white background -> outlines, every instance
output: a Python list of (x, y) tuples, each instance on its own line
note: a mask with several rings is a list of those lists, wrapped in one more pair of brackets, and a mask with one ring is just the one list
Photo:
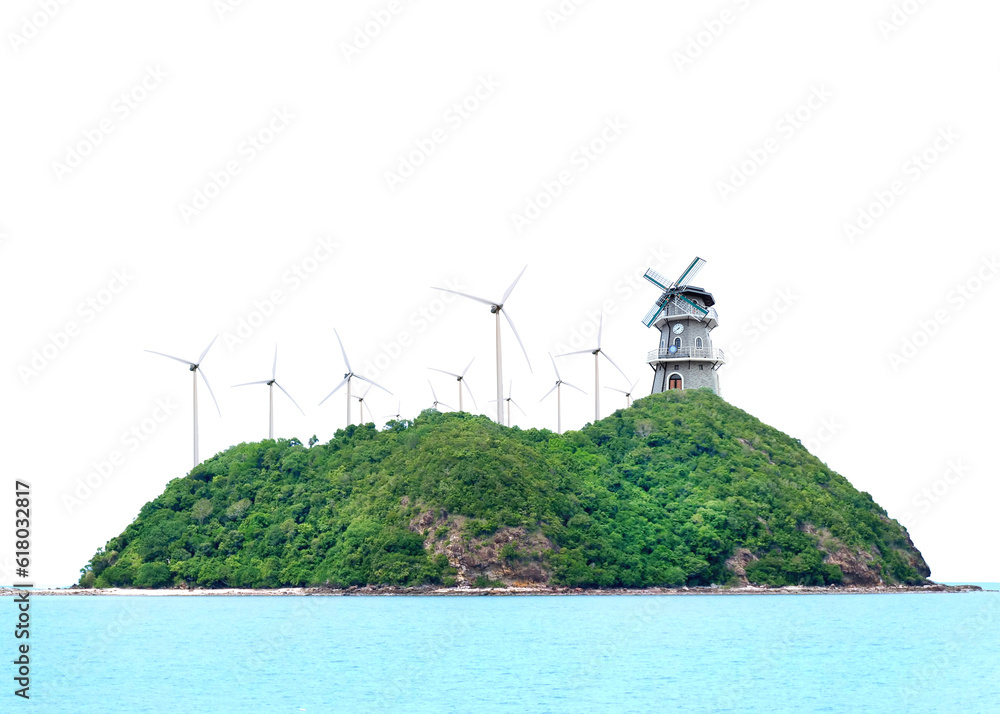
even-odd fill
[[(51, 3), (10, 0), (1, 12), (0, 281), (3, 290), (5, 479), (0, 507), (0, 581), (11, 582), (13, 480), (21, 476), (33, 483), (33, 581), (68, 586), (91, 555), (191, 464), (190, 372), (144, 348), (194, 359), (217, 332), (223, 335), (203, 363), (223, 413), (201, 388), (201, 457), (266, 436), (267, 390), (229, 385), (268, 377), (276, 342), (279, 379), (307, 412), (303, 418), (281, 394), (275, 402), (278, 435), (325, 441), (345, 423), (343, 395), (317, 406), (345, 372), (332, 329), (338, 328), (357, 372), (365, 369), (396, 396), (371, 395), (374, 413), (414, 415), (430, 405), (429, 376), (443, 401), (455, 403), (455, 382), (426, 368), (459, 369), (475, 356), (468, 381), (483, 413), (495, 392), (492, 319), (486, 306), (460, 300), (445, 304), (431, 286), (447, 284), (494, 299), (528, 265), (508, 304), (531, 358), (532, 372), (504, 327), (505, 379), (512, 378), (517, 425), (555, 428), (555, 402), (538, 403), (555, 379), (546, 353), (590, 346), (597, 314), (605, 302), (604, 347), (646, 394), (653, 376), (644, 359), (658, 337), (639, 322), (658, 292), (637, 277), (649, 266), (674, 277), (696, 254), (709, 261), (696, 282), (715, 294), (721, 323), (713, 339), (731, 358), (719, 374), (725, 399), (801, 441), (910, 527), (937, 580), (1000, 580), (995, 553), (997, 338), (998, 287), (987, 261), (996, 256), (998, 5), (982, 0), (907, 5), (894, 16), (891, 2), (564, 3), (502, 2), (299, 2)], [(586, 356), (561, 361), (563, 376), (591, 394), (564, 394), (564, 426), (577, 429), (593, 417), (592, 361)], [(897, 179), (900, 195), (853, 241), (844, 228)], [(573, 178), (527, 227), (513, 221), (563, 171)], [(276, 110), (295, 117), (252, 158), (240, 145), (265, 128)], [(154, 415), (157, 399), (173, 405), (172, 414), (135, 445), (121, 435)], [(387, 180), (423, 141), (445, 138), (400, 184)], [(118, 450), (125, 460), (94, 490), (80, 488), (89, 471)], [(252, 315), (275, 288), (285, 299), (265, 320)], [(181, 214), (199, 189), (216, 195), (198, 215)], [(208, 186), (230, 160), (241, 169), (219, 192)], [(310, 261), (323, 235), (339, 245), (326, 260)], [(920, 344), (903, 365), (889, 361), (908, 338)], [(596, 141), (609, 121), (625, 125), (610, 144)], [(603, 391), (602, 414), (623, 405), (621, 394)], [(124, 290), (103, 294), (117, 270), (128, 278)], [(751, 174), (733, 191), (719, 189), (736, 171)], [(770, 140), (768, 160), (739, 167)], [(459, 123), (449, 109), (467, 100), (472, 108)], [(621, 377), (605, 366), (603, 384), (624, 387)], [(287, 277), (294, 268), (313, 269), (299, 286)], [(99, 313), (87, 311), (87, 299), (111, 298)], [(374, 13), (392, 17), (386, 26), (367, 25)], [(258, 325), (234, 341), (241, 319)], [(912, 159), (927, 150), (928, 164), (917, 170)], [(126, 115), (120, 94), (135, 96)], [(594, 141), (592, 161), (578, 152)], [(59, 336), (72, 320), (77, 336)]]

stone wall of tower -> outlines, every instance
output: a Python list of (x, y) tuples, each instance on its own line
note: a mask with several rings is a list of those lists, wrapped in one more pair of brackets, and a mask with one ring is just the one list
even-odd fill
[[(709, 388), (719, 395), (719, 381), (717, 371), (713, 369), (713, 363), (684, 359), (680, 359), (675, 362), (669, 360), (656, 363), (652, 389), (653, 393), (667, 391), (669, 384), (669, 376), (675, 372), (681, 376), (683, 389)], [(701, 348), (711, 353), (714, 348), (710, 332), (705, 321), (699, 321), (692, 318), (683, 317), (662, 322), (660, 337), (657, 347), (666, 350), (679, 339), (682, 353), (688, 348), (697, 349), (699, 338), (701, 342)], [(684, 324), (684, 330), (679, 336), (673, 332), (675, 324)], [(691, 294), (690, 299), (704, 306), (704, 301)], [(675, 314), (671, 307), (671, 314)]]

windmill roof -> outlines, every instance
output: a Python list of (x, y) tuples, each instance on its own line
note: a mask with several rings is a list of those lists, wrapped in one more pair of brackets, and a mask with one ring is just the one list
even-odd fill
[(686, 286), (682, 292), (682, 294), (693, 294), (701, 298), (707, 307), (712, 307), (716, 303), (712, 294), (702, 288), (693, 286)]

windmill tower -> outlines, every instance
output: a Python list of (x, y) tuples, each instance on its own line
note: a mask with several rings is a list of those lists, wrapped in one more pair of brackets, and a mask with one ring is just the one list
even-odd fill
[(719, 394), (719, 384), (717, 371), (725, 362), (723, 351), (713, 347), (710, 333), (719, 324), (712, 294), (689, 284), (707, 261), (696, 257), (676, 281), (669, 281), (651, 269), (643, 276), (663, 291), (643, 320), (644, 325), (660, 330), (659, 346), (648, 353), (647, 362), (654, 371), (652, 393), (661, 392), (671, 389), (691, 389), (707, 387)]

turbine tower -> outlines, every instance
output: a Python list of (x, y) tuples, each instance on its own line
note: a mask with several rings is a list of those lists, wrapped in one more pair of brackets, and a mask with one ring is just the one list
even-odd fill
[[(502, 400), (508, 402), (507, 411), (507, 426), (511, 427), (511, 412), (510, 405), (517, 407), (520, 412), (526, 417), (525, 413), (517, 403), (512, 400), (512, 380), (508, 386), (508, 396)], [(491, 400), (491, 402), (495, 400)]]
[(506, 302), (527, 266), (525, 266), (498, 302), (443, 288), (432, 288), (455, 294), (490, 306), (490, 312), (496, 316), (496, 348), (497, 380), (497, 400), (492, 400), (497, 402), (497, 423), (504, 424), (503, 416), (502, 367), (501, 332), (500, 314), (503, 313), (528, 362), (529, 371), (531, 371), (530, 360), (517, 332), (513, 322), (505, 308)]
[(197, 381), (197, 375), (200, 373), (221, 417), (221, 411), (205, 374), (201, 368), (201, 363), (219, 335), (215, 336), (196, 361), (191, 361), (150, 350), (145, 351), (172, 359), (187, 365), (192, 373), (193, 381), (193, 462), (195, 467), (200, 463), (199, 458), (198, 408)]
[(471, 365), (474, 360), (474, 357), (462, 372), (458, 374), (435, 368), (430, 368), (430, 369), (456, 378), (458, 383), (459, 399), (459, 411), (464, 411), (463, 398), (463, 384), (465, 389), (469, 391), (470, 398), (472, 398), (474, 407), (478, 408), (470, 388), (465, 380), (465, 376)]
[(625, 395), (627, 400), (626, 408), (629, 408), (631, 405), (631, 395), (639, 381), (637, 378), (632, 384), (627, 391), (620, 389), (612, 387), (605, 387), (607, 388), (621, 393)]
[(274, 430), (273, 389), (275, 385), (288, 397), (304, 416), (304, 412), (287, 390), (284, 389), (276, 380), (277, 345), (276, 347), (272, 369), (272, 375), (271, 379), (233, 385), (234, 388), (237, 387), (264, 384), (269, 387), (269, 439), (274, 439)]
[(586, 394), (582, 389), (562, 380), (555, 362), (550, 352), (549, 354), (557, 379), (552, 389), (544, 395), (540, 402), (545, 400), (555, 390), (557, 394), (557, 434), (561, 434), (561, 386), (564, 384), (577, 390), (584, 394)]
[(561, 357), (579, 354), (593, 354), (595, 361), (595, 422), (600, 419), (600, 402), (599, 397), (600, 391), (599, 368), (599, 358), (603, 356), (627, 379), (627, 377), (618, 365), (602, 349), (601, 344), (603, 325), (603, 311), (600, 318), (598, 335), (596, 348), (576, 351), (559, 355)]
[(375, 382), (360, 375), (354, 373), (351, 367), (339, 333), (334, 329), (342, 354), (348, 372), (344, 375), (344, 379), (320, 402), (320, 406), (344, 386), (347, 385), (347, 425), (351, 425), (351, 380), (355, 378), (368, 383), (386, 392), (391, 395), (390, 391)]

